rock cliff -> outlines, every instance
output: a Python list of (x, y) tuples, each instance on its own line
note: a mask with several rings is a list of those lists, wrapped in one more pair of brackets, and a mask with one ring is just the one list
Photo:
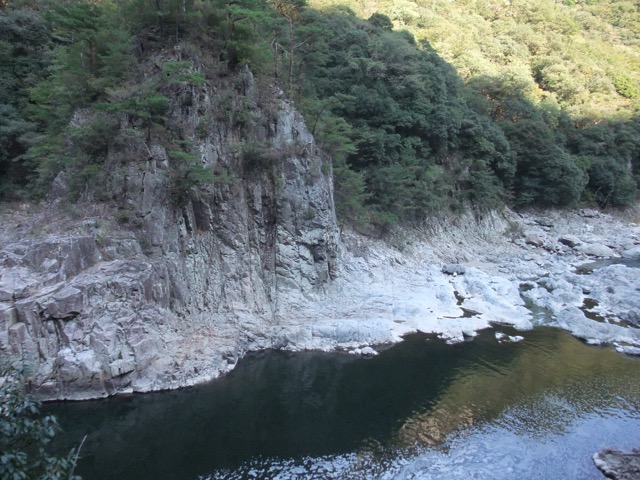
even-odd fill
[[(171, 185), (171, 157), (159, 138), (134, 137), (124, 146), (109, 153), (112, 168), (124, 155), (128, 157), (118, 168), (113, 202), (94, 204), (86, 200), (71, 208), (55, 198), (66, 191), (64, 173), (56, 179), (50, 206), (30, 214), (9, 211), (3, 218), (6, 231), (0, 258), (0, 348), (3, 355), (22, 356), (34, 367), (33, 382), (46, 398), (88, 398), (122, 392), (178, 387), (203, 381), (229, 369), (247, 349), (270, 347), (273, 340), (255, 335), (278, 322), (290, 299), (311, 295), (337, 274), (338, 230), (333, 206), (331, 164), (318, 148), (299, 113), (276, 93), (267, 108), (258, 106), (260, 99), (251, 71), (245, 69), (224, 85), (172, 85), (167, 125), (196, 152), (200, 163), (216, 173), (213, 184), (177, 200)], [(159, 52), (148, 61), (150, 70), (176, 58), (175, 52)], [(77, 112), (72, 123), (79, 125), (91, 118), (92, 112)], [(229, 116), (240, 111), (249, 119), (242, 122), (234, 121)], [(227, 113), (220, 112), (226, 101)]]
[[(384, 241), (338, 229), (333, 202), (331, 163), (319, 148), (300, 115), (276, 88), (259, 84), (246, 69), (196, 86), (185, 81), (165, 84), (163, 92), (171, 102), (163, 130), (157, 132), (123, 114), (120, 118), (122, 137), (109, 148), (106, 185), (93, 185), (76, 204), (65, 200), (70, 184), (63, 172), (55, 179), (49, 201), (42, 205), (3, 205), (0, 216), (0, 355), (21, 358), (32, 368), (32, 388), (46, 399), (87, 399), (121, 393), (177, 388), (203, 382), (231, 369), (245, 352), (264, 348), (342, 350), (361, 355), (376, 354), (370, 345), (399, 341), (403, 334), (418, 330), (435, 334), (451, 344), (472, 338), (479, 329), (506, 324), (525, 331), (536, 325), (560, 326), (591, 343), (614, 343), (620, 352), (640, 352), (640, 276), (636, 275), (640, 244), (639, 225), (596, 212), (548, 212), (542, 215), (493, 214), (480, 218), (470, 215), (430, 222), (421, 229), (398, 231)], [(189, 158), (215, 175), (206, 185), (179, 185), (189, 173), (173, 150), (177, 144), (188, 145)], [(585, 276), (577, 267), (591, 259), (621, 255), (628, 265), (609, 265)], [(180, 51), (158, 51), (147, 60), (148, 74), (181, 57)], [(77, 111), (71, 124), (80, 128), (89, 122), (96, 112)], [(211, 68), (192, 59), (193, 70)], [(520, 340), (497, 333), (497, 341)]]

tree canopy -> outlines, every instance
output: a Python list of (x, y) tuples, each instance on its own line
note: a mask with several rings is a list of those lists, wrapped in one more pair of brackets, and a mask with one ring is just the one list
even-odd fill
[[(353, 1), (312, 0), (309, 5), (300, 0), (70, 0), (62, 2), (16, 0), (2, 5), (0, 16), (0, 88), (0, 194), (8, 199), (45, 192), (58, 171), (68, 171), (75, 194), (111, 173), (106, 159), (133, 131), (122, 127), (116, 116), (125, 115), (147, 140), (160, 131), (175, 158), (184, 159), (192, 155), (167, 128), (166, 119), (172, 88), (181, 83), (199, 85), (217, 80), (193, 68), (189, 60), (170, 63), (152, 75), (141, 67), (154, 50), (170, 46), (198, 50), (200, 56), (215, 59), (217, 67), (239, 74), (247, 65), (262, 84), (279, 85), (305, 114), (310, 129), (334, 163), (336, 205), (343, 220), (384, 225), (421, 219), (443, 210), (498, 208), (502, 205), (568, 207), (583, 204), (620, 207), (636, 201), (640, 155), (640, 28), (640, 14), (635, 3), (606, 0), (544, 0), (386, 1)], [(181, 188), (213, 180), (206, 172), (180, 172), (193, 161), (176, 161), (175, 179), (192, 179)], [(91, 117), (80, 129), (70, 125), (79, 111)], [(238, 126), (252, 120), (230, 112)]]

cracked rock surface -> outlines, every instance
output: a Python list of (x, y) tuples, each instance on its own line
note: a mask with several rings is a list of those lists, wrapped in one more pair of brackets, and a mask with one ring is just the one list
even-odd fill
[[(518, 215), (507, 211), (477, 218), (470, 215), (426, 222), (422, 228), (396, 231), (382, 240), (339, 228), (335, 214), (330, 160), (318, 147), (300, 115), (287, 102), (279, 102), (268, 115), (256, 106), (252, 130), (240, 132), (222, 121), (211, 121), (220, 93), (208, 86), (177, 89), (169, 117), (192, 142), (204, 165), (226, 172), (231, 181), (219, 182), (192, 194), (185, 203), (172, 202), (167, 150), (159, 143), (137, 139), (126, 151), (133, 156), (123, 173), (124, 182), (115, 204), (90, 202), (68, 205), (55, 196), (64, 189), (64, 177), (57, 178), (55, 190), (46, 205), (4, 205), (0, 215), (0, 356), (24, 359), (33, 369), (32, 383), (44, 399), (86, 399), (121, 393), (177, 388), (207, 381), (233, 368), (246, 351), (273, 348), (292, 350), (347, 350), (355, 354), (372, 355), (371, 346), (400, 341), (404, 334), (416, 331), (436, 334), (451, 344), (472, 338), (478, 330), (502, 323), (524, 331), (538, 325), (560, 326), (592, 344), (614, 344), (621, 353), (640, 353), (640, 277), (638, 273), (640, 226), (628, 220), (594, 211)], [(240, 134), (272, 148), (261, 164), (250, 164), (236, 147)], [(257, 106), (251, 73), (246, 70), (234, 101)], [(206, 116), (209, 122), (204, 133), (198, 127)]]
[(602, 472), (607, 477), (616, 480), (636, 480), (640, 478), (640, 449), (633, 449), (630, 453), (612, 449), (605, 449), (600, 452), (593, 455), (593, 459), (594, 463)]

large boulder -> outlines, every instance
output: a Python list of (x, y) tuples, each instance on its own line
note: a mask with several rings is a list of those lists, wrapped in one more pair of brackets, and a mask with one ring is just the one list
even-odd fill
[(593, 243), (591, 244), (586, 244), (579, 246), (578, 250), (585, 254), (590, 256), (606, 258), (610, 258), (615, 256), (615, 252), (609, 247), (605, 245), (598, 243)]
[(562, 244), (566, 245), (572, 248), (574, 248), (582, 244), (582, 241), (577, 237), (573, 235), (563, 235), (559, 237), (558, 241)]
[(595, 218), (599, 216), (600, 214), (597, 210), (591, 209), (581, 209), (579, 213), (582, 217), (589, 218)]
[(628, 259), (636, 260), (640, 260), (640, 246), (638, 246), (623, 251), (621, 254), (622, 257)]
[(527, 233), (525, 237), (525, 241), (526, 243), (537, 247), (541, 247), (544, 245), (544, 241), (535, 233)]
[(442, 267), (441, 271), (446, 274), (451, 275), (461, 275), (465, 274), (466, 270), (464, 266), (460, 264), (455, 264), (451, 263), (453, 264), (444, 264)]
[(608, 448), (593, 455), (594, 464), (609, 478), (617, 480), (636, 480), (640, 479), (640, 449), (636, 448), (629, 452), (625, 452)]

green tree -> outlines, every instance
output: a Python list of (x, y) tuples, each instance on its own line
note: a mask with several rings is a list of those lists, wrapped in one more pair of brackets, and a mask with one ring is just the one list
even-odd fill
[(51, 47), (51, 32), (41, 15), (35, 11), (22, 9), (14, 9), (0, 10), (0, 90), (0, 198), (7, 196), (15, 196), (28, 182), (32, 175), (32, 170), (29, 164), (25, 162), (24, 155), (28, 147), (27, 137), (36, 131), (37, 125), (30, 119), (27, 111), (29, 107), (29, 90), (40, 80), (48, 65), (47, 53)]
[(137, 32), (154, 27), (160, 35), (157, 39), (164, 43), (177, 44), (181, 40), (181, 36), (186, 33), (196, 24), (197, 15), (195, 13), (195, 0), (115, 0), (122, 10), (120, 18), (129, 27), (132, 32)]
[(141, 126), (145, 129), (147, 141), (151, 139), (152, 129), (155, 126), (163, 126), (165, 122), (165, 115), (169, 106), (169, 99), (164, 95), (158, 91), (158, 83), (153, 79), (149, 79), (145, 83), (137, 85), (132, 88), (125, 88), (112, 92), (111, 102), (98, 104), (96, 107), (101, 110), (112, 113), (123, 113), (127, 115), (131, 124)]
[(269, 4), (273, 7), (276, 12), (286, 19), (288, 28), (288, 57), (288, 73), (289, 95), (292, 99), (294, 90), (295, 72), (294, 68), (295, 62), (296, 48), (300, 46), (296, 44), (296, 31), (293, 25), (300, 20), (302, 11), (306, 4), (306, 0), (269, 0)]
[(386, 15), (379, 13), (374, 13), (369, 17), (368, 21), (373, 25), (385, 30), (389, 31), (393, 30), (393, 24), (390, 18)]
[(198, 188), (213, 183), (214, 179), (214, 175), (210, 168), (202, 164), (196, 156), (183, 150), (177, 149), (172, 149), (167, 151), (170, 162), (171, 188), (171, 194), (177, 204), (182, 205), (187, 203), (190, 194), (194, 188)]
[(88, 57), (88, 65), (89, 71), (93, 76), (97, 76), (97, 38), (98, 32), (102, 18), (102, 12), (98, 4), (85, 1), (79, 1), (68, 4), (62, 3), (56, 3), (46, 12), (45, 16), (53, 26), (55, 34), (59, 36), (63, 42), (83, 43), (86, 49), (79, 52), (80, 56), (84, 56)]
[(522, 119), (516, 122), (504, 126), (512, 148), (517, 156), (517, 168), (515, 186), (516, 204), (520, 206), (532, 205), (562, 207), (569, 207), (574, 206), (579, 202), (583, 190), (587, 183), (587, 175), (566, 150), (555, 143), (552, 131), (541, 121)]
[(609, 157), (597, 157), (591, 159), (588, 172), (589, 176), (589, 181), (588, 186), (592, 194), (594, 199), (601, 207), (612, 206), (616, 207), (628, 205), (636, 199), (637, 191), (636, 183), (627, 170), (618, 162), (614, 159)]

